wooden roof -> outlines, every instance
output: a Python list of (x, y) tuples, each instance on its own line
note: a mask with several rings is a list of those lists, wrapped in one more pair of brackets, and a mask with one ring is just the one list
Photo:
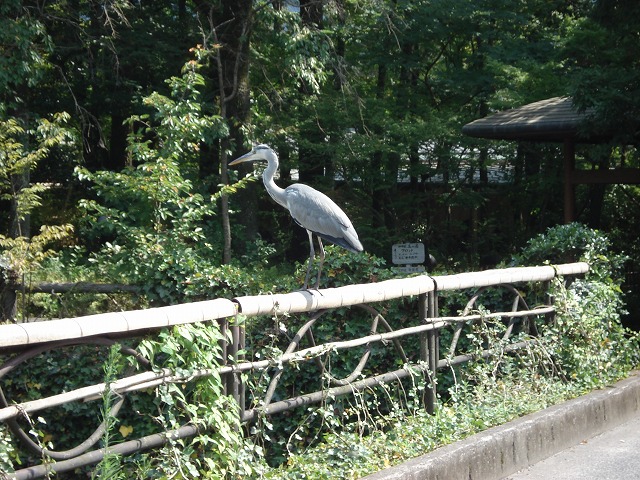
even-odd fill
[(602, 138), (581, 138), (579, 134), (579, 125), (587, 119), (588, 113), (577, 112), (570, 97), (555, 97), (516, 108), (496, 113), (474, 121), (463, 126), (462, 133), (474, 137), (494, 139), (542, 141), (562, 141), (569, 139), (589, 143), (602, 141)]
[(570, 97), (554, 97), (509, 110), (493, 114), (465, 125), (461, 130), (465, 134), (474, 137), (493, 139), (563, 142), (564, 184), (564, 212), (565, 224), (575, 220), (575, 184), (640, 184), (640, 169), (628, 168), (581, 170), (575, 170), (575, 143), (599, 143), (611, 141), (612, 136), (601, 130), (586, 136), (581, 130), (581, 124), (588, 119), (590, 112), (578, 112)]

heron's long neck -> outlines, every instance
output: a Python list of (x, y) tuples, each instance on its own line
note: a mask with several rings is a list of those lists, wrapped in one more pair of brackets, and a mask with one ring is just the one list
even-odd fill
[(264, 184), (267, 191), (272, 198), (283, 207), (287, 208), (284, 189), (281, 188), (274, 183), (274, 176), (278, 168), (279, 163), (277, 157), (274, 153), (273, 158), (269, 158), (267, 167), (262, 175)]

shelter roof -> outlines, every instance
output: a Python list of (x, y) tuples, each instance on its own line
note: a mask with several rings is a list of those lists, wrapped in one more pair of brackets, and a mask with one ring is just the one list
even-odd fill
[(588, 143), (601, 141), (603, 138), (580, 138), (578, 129), (580, 124), (588, 118), (588, 112), (578, 112), (570, 97), (554, 97), (512, 109), (496, 113), (469, 123), (462, 127), (462, 133), (473, 137), (512, 140), (549, 141), (563, 141), (568, 138)]

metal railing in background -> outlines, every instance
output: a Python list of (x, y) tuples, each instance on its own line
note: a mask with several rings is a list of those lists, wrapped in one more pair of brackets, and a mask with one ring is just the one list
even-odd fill
[[(120, 397), (110, 412), (116, 416), (127, 393), (149, 389), (164, 383), (190, 381), (215, 373), (221, 374), (225, 380), (226, 394), (233, 396), (240, 406), (241, 419), (247, 423), (262, 415), (272, 415), (304, 405), (321, 402), (329, 396), (350, 395), (381, 383), (395, 382), (420, 372), (427, 380), (424, 402), (426, 410), (433, 413), (437, 394), (435, 377), (439, 369), (493, 354), (489, 348), (479, 353), (459, 352), (459, 342), (464, 327), (475, 322), (494, 319), (505, 323), (504, 350), (510, 351), (525, 347), (534, 340), (537, 332), (536, 320), (554, 314), (553, 304), (530, 308), (515, 284), (548, 282), (557, 277), (569, 277), (586, 273), (590, 267), (585, 263), (572, 263), (557, 266), (521, 267), (439, 276), (422, 276), (328, 289), (222, 299), (134, 311), (101, 314), (75, 318), (18, 324), (0, 325), (0, 353), (8, 358), (0, 368), (0, 388), (14, 369), (40, 354), (81, 344), (109, 346), (121, 339), (155, 334), (161, 329), (182, 324), (201, 322), (218, 322), (223, 332), (228, 332), (230, 340), (223, 345), (223, 364), (217, 372), (205, 369), (182, 376), (167, 369), (152, 370), (122, 378), (107, 385), (100, 383), (36, 400), (7, 399), (0, 389), (0, 421), (6, 423), (16, 437), (41, 458), (50, 458), (51, 462), (25, 468), (10, 474), (9, 478), (23, 479), (44, 477), (49, 472), (62, 472), (99, 462), (107, 451), (95, 447), (107, 427), (103, 423), (80, 445), (65, 451), (51, 451), (33, 441), (17, 421), (48, 408), (100, 398), (107, 388)], [(236, 320), (237, 316), (288, 315), (298, 313), (311, 314), (298, 330), (280, 357), (267, 359), (243, 358), (245, 347), (245, 326)], [(371, 330), (361, 337), (316, 344), (313, 329), (329, 311), (344, 307), (355, 307), (371, 317)], [(320, 377), (328, 379), (328, 384), (318, 391), (302, 393), (284, 400), (275, 395), (285, 367), (301, 362), (315, 362)], [(161, 446), (171, 439), (189, 437), (198, 434), (195, 425), (185, 425), (169, 432), (165, 431), (110, 446), (107, 452), (125, 455)], [(373, 305), (393, 299), (414, 299), (416, 313), (413, 325), (395, 329)], [(355, 368), (343, 378), (334, 378), (320, 359), (327, 354), (353, 348), (365, 349)], [(362, 373), (369, 360), (372, 345), (378, 343), (391, 346), (402, 368), (366, 376)], [(263, 398), (247, 409), (243, 374), (250, 371), (274, 371)], [(487, 288), (503, 288), (511, 299), (510, 309), (500, 312), (475, 312), (479, 294)], [(461, 316), (439, 317), (439, 297), (442, 292), (474, 290)], [(451, 341), (445, 356), (441, 352), (440, 331), (451, 327)], [(419, 352), (406, 353), (401, 342), (403, 338), (417, 339)], [(525, 339), (508, 343), (517, 325), (517, 331), (530, 334)], [(127, 348), (122, 352), (138, 357), (143, 367), (147, 364), (134, 350)], [(409, 357), (420, 359), (411, 363)]]

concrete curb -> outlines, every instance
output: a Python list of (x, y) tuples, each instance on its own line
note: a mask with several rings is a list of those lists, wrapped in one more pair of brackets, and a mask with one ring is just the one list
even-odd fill
[(366, 480), (497, 480), (547, 458), (554, 454), (619, 425), (640, 414), (640, 372), (634, 372), (631, 376), (609, 387), (520, 418), (507, 424), (492, 428), (461, 441), (435, 450), (425, 455), (365, 477)]

